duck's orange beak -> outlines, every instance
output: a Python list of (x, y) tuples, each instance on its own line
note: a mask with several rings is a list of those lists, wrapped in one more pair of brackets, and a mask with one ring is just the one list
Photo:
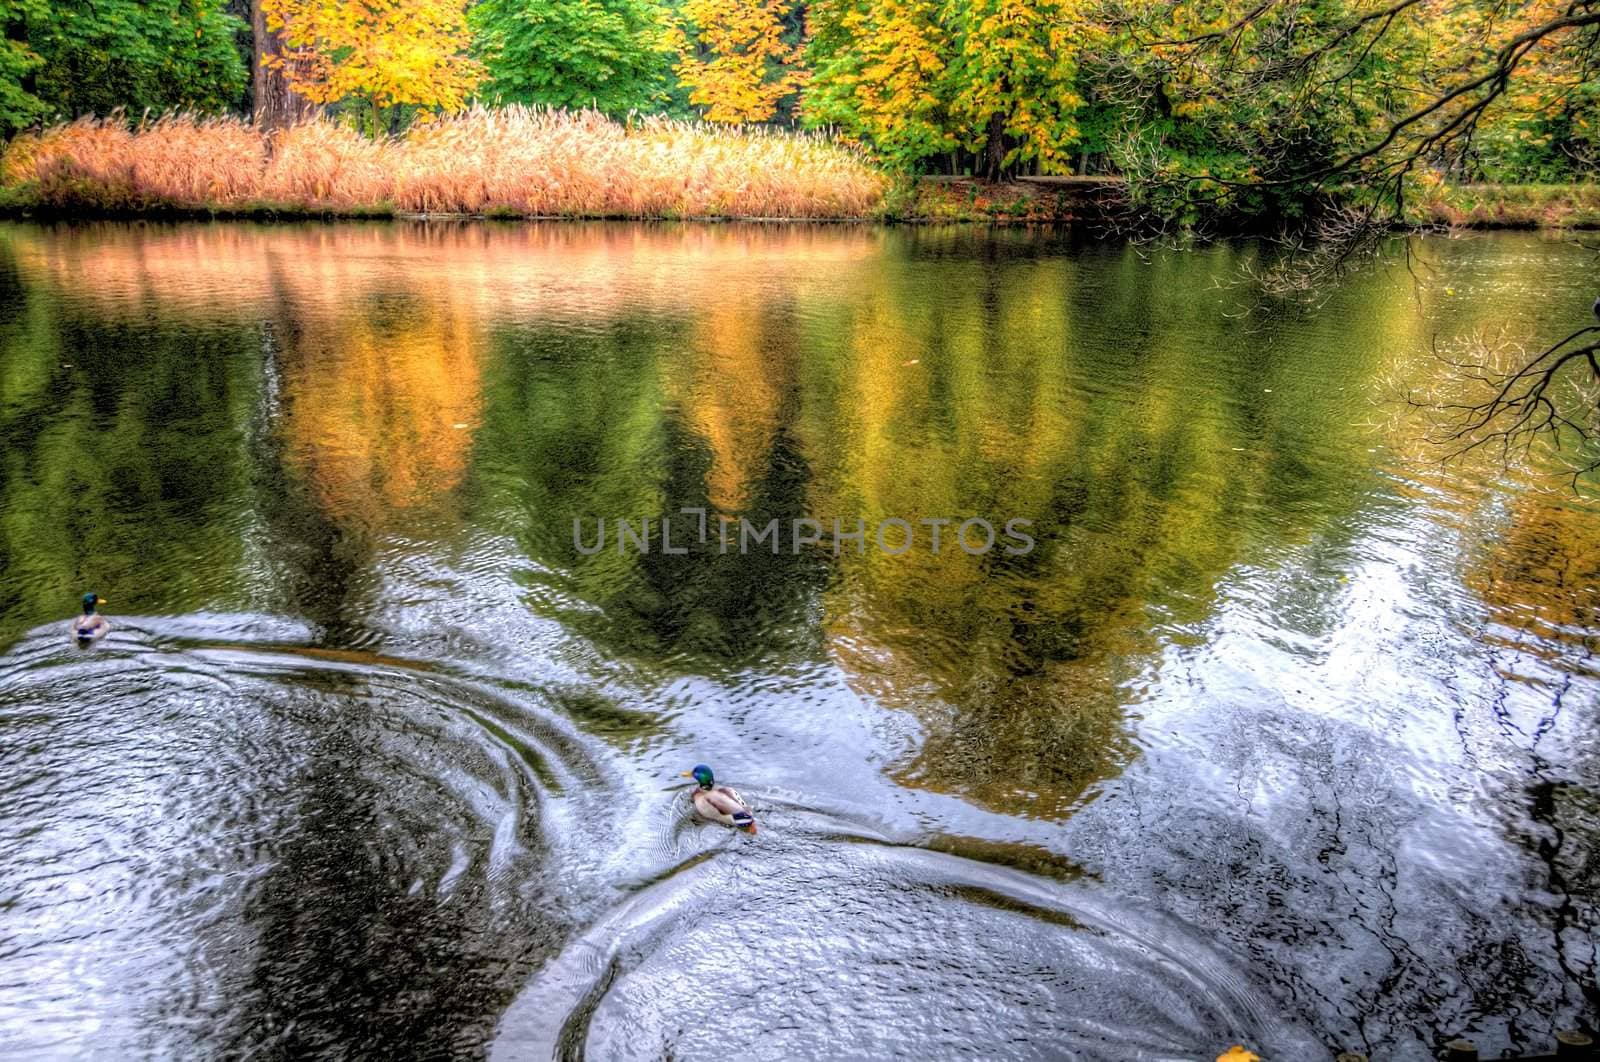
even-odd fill
[(691, 778), (693, 777), (693, 773), (689, 771), (680, 772), (680, 777)]

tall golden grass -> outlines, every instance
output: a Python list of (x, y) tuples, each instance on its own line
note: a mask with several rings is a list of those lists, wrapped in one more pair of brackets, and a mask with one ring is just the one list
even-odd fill
[(400, 138), (369, 139), (333, 122), (319, 121), (265, 134), (239, 119), (170, 114), (131, 130), (121, 118), (85, 119), (14, 139), (0, 159), (0, 179), (17, 202), (66, 211), (248, 211), (260, 208), (314, 212), (502, 213), (528, 216), (849, 218), (870, 215), (881, 203), (887, 180), (859, 152), (817, 136), (650, 118), (624, 125), (595, 113), (512, 107), (475, 109), (414, 127)]

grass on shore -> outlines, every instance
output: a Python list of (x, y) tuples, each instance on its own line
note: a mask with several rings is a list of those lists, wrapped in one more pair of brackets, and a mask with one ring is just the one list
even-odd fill
[(319, 121), (265, 134), (240, 119), (168, 115), (131, 131), (121, 119), (85, 119), (14, 139), (0, 159), (0, 205), (16, 209), (87, 213), (193, 212), (230, 214), (287, 213), (374, 215), (401, 213), (487, 214), (492, 216), (857, 218), (871, 216), (881, 207), (888, 180), (859, 153), (820, 137), (650, 118), (624, 125), (596, 113), (513, 107), (477, 109), (417, 126), (397, 138), (368, 139), (332, 122)]
[[(121, 118), (83, 120), (15, 138), (0, 156), (0, 212), (108, 214), (326, 215), (380, 217), (409, 213), (526, 216), (665, 218), (747, 217), (999, 222), (1055, 222), (1093, 215), (1110, 202), (1099, 190), (944, 178), (892, 181), (859, 152), (820, 137), (652, 118), (621, 124), (599, 114), (513, 107), (470, 111), (415, 126), (401, 137), (370, 139), (326, 120), (265, 134), (240, 119), (168, 115), (131, 130)], [(1600, 228), (1600, 185), (1451, 185), (1432, 182), (1407, 213), (1411, 224), (1463, 227)]]
[(1600, 184), (1526, 185), (1441, 184), (1429, 190), (1407, 219), (1420, 224), (1434, 224), (1471, 228), (1600, 228)]

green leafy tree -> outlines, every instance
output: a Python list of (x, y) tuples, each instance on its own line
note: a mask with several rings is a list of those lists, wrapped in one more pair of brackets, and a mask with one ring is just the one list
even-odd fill
[(121, 106), (131, 112), (183, 108), (212, 113), (240, 105), (249, 76), (236, 42), (244, 24), (216, 0), (14, 0), (4, 8), (4, 46), (0, 50), (0, 135), (8, 136), (34, 119), (108, 112)]
[(1322, 235), (1378, 236), (1420, 190), (1441, 176), (1511, 180), (1580, 176), (1593, 157), (1581, 139), (1593, 116), (1593, 66), (1600, 53), (1600, 0), (1532, 0), (1507, 7), (1488, 0), (1397, 0), (1382, 5), (1333, 0), (1259, 4), (1249, 0), (1137, 0), (1120, 4), (1111, 20), (1118, 32), (1117, 89), (1129, 117), (1120, 163), (1137, 200), (1159, 214), (1187, 219), (1241, 216), (1319, 226)]
[(612, 115), (655, 108), (667, 98), (670, 85), (671, 54), (665, 31), (666, 17), (651, 0), (482, 0), (470, 12), (479, 54), (491, 77), (482, 94), (497, 101), (568, 107), (592, 107)]

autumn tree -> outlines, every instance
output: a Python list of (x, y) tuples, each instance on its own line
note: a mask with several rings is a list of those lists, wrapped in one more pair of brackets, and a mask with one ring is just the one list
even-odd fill
[(992, 180), (1019, 162), (1034, 162), (1046, 173), (1068, 172), (1068, 152), (1079, 134), (1073, 118), (1081, 99), (1075, 85), (1078, 53), (1099, 36), (1076, 0), (947, 0), (944, 19), (955, 41), (954, 53), (945, 75), (951, 98), (951, 113), (971, 147), (981, 147), (983, 171)]
[(793, 10), (794, 0), (685, 0), (680, 12), (682, 21), (677, 37), (685, 51), (675, 68), (679, 78), (690, 90), (690, 103), (703, 108), (705, 118), (714, 122), (738, 123), (767, 121), (775, 115), (779, 104), (802, 86), (807, 78), (800, 64), (804, 50), (789, 38), (786, 22)]
[(251, 45), (251, 119), (258, 128), (269, 129), (283, 127), (309, 117), (318, 110), (318, 105), (293, 90), (289, 77), (282, 64), (274, 61), (285, 49), (280, 31), (269, 30), (262, 0), (251, 0), (242, 5), (249, 20)]
[[(1525, 56), (1521, 73), (1507, 84), (1503, 104), (1486, 112), (1470, 149), (1459, 153), (1459, 171), (1464, 178), (1502, 182), (1560, 183), (1591, 180), (1600, 174), (1600, 74), (1596, 68), (1596, 42), (1600, 35), (1600, 25), (1553, 32)], [(1525, 31), (1554, 14), (1547, 4), (1531, 4), (1520, 13), (1519, 23)]]
[(489, 74), (484, 96), (499, 101), (575, 108), (590, 107), (615, 115), (652, 108), (665, 98), (670, 78), (672, 48), (663, 11), (651, 0), (481, 0), (471, 10), (470, 21), (477, 34), (476, 49)]
[(1077, 136), (1079, 55), (1104, 36), (1081, 12), (1081, 0), (818, 0), (809, 11), (809, 60), (816, 71), (803, 102), (808, 123), (831, 126), (872, 146), (883, 159), (900, 168), (914, 168), (923, 160), (959, 147), (975, 154), (981, 174), (995, 178), (1028, 164), (1048, 173), (1066, 172)]
[(269, 67), (283, 71), (293, 91), (316, 104), (344, 104), (359, 125), (374, 134), (397, 124), (402, 108), (450, 111), (461, 109), (485, 75), (481, 64), (470, 56), (466, 16), (460, 0), (261, 0), (268, 29), (281, 35), (284, 47), (279, 54), (262, 58)]
[(807, 10), (808, 60), (814, 72), (803, 100), (803, 116), (809, 125), (834, 127), (849, 137), (868, 143), (895, 168), (909, 168), (921, 159), (951, 150), (958, 144), (943, 79), (951, 57), (949, 37), (941, 23), (939, 0), (815, 0)]

